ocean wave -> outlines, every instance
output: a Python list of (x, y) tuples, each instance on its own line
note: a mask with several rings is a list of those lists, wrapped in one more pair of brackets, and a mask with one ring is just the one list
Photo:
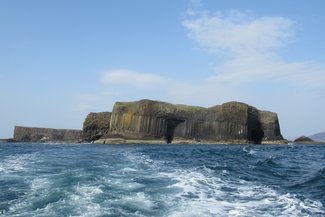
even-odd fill
[(29, 164), (31, 163), (35, 163), (35, 162), (37, 159), (37, 154), (35, 153), (31, 153), (33, 154), (20, 154), (12, 155), (8, 156), (0, 161), (0, 173), (9, 173), (21, 171), (26, 170)]
[(325, 191), (325, 167), (320, 169), (315, 172), (308, 173), (306, 174), (289, 186), (289, 187), (293, 188), (310, 187), (314, 187), (321, 186)]
[(245, 146), (245, 148), (244, 146), (242, 150), (248, 154), (248, 155), (252, 155), (252, 156), (256, 154), (256, 152), (253, 148), (249, 146)]
[(278, 166), (278, 162), (276, 161), (274, 157), (270, 156), (269, 157), (262, 159), (258, 160), (255, 165), (258, 165), (270, 167), (270, 166), (273, 167)]
[[(296, 160), (289, 153), (281, 154), (280, 147), (275, 151), (271, 151), (265, 146), (211, 146), (207, 147), (197, 146), (182, 147), (172, 146), (164, 147), (160, 146), (135, 148), (128, 146), (94, 146), (95, 151), (91, 154), (88, 145), (86, 151), (82, 150), (85, 146), (69, 146), (69, 153), (63, 145), (50, 147), (56, 149), (56, 154), (60, 158), (54, 158), (51, 151), (38, 152), (34, 154), (12, 154), (4, 157), (0, 160), (1, 170), (0, 183), (4, 190), (0, 192), (0, 216), (119, 216), (136, 217), (155, 216), (159, 217), (204, 216), (278, 216), (282, 217), (293, 216), (325, 216), (324, 202), (324, 185), (325, 167), (321, 162), (313, 165), (302, 163), (297, 166)], [(288, 171), (289, 175), (283, 178), (274, 173)], [(294, 184), (288, 187), (287, 182)], [(309, 168), (315, 168), (314, 172)]]
[(169, 187), (174, 188), (182, 189), (178, 194), (171, 196), (177, 199), (169, 198), (175, 202), (174, 207), (169, 216), (213, 216), (217, 215), (224, 216), (307, 216), (311, 214), (314, 216), (321, 216), (325, 214), (323, 205), (319, 201), (315, 201), (307, 199), (299, 199), (296, 195), (288, 193), (283, 194), (278, 192), (273, 188), (255, 183), (242, 180), (223, 180), (222, 177), (214, 177), (205, 175), (199, 172), (183, 170), (169, 174), (165, 174), (178, 181)]
[(141, 168), (141, 166), (145, 166), (153, 169), (158, 168), (163, 163), (165, 163), (162, 161), (152, 160), (149, 156), (144, 154), (140, 152), (125, 152), (127, 153), (123, 153), (124, 158), (134, 165)]

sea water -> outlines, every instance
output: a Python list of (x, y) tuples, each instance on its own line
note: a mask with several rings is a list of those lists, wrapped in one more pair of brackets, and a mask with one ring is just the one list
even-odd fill
[(0, 143), (0, 216), (156, 216), (257, 216), (325, 216), (325, 145), (162, 145), (106, 145), (84, 144), (48, 144)]

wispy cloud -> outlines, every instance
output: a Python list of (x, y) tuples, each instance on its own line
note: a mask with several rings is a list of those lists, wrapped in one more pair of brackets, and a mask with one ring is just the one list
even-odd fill
[(266, 17), (254, 18), (250, 13), (234, 10), (227, 13), (221, 12), (217, 12), (213, 15), (209, 15), (205, 13), (201, 16), (189, 17), (184, 20), (183, 24), (189, 31), (189, 36), (209, 51), (214, 52), (224, 52), (231, 53), (234, 55), (243, 55), (248, 53), (269, 51), (269, 50), (283, 45), (288, 39), (292, 37), (294, 32), (293, 30), (294, 22), (288, 18), (280, 17)]
[(146, 88), (155, 87), (155, 86), (164, 84), (167, 80), (167, 79), (161, 76), (155, 74), (149, 73), (142, 73), (126, 69), (118, 69), (114, 70), (111, 70), (103, 74), (102, 78), (102, 82), (105, 83), (109, 84), (128, 85), (140, 88)]
[(235, 10), (227, 13), (218, 11), (212, 15), (205, 13), (195, 13), (201, 15), (189, 16), (183, 20), (183, 24), (189, 31), (189, 37), (197, 42), (207, 51), (218, 54), (215, 58), (220, 58), (220, 54), (224, 59), (224, 63), (215, 67), (215, 74), (209, 78), (217, 82), (231, 81), (236, 83), (272, 81), (276, 83), (280, 80), (290, 82), (290, 84), (313, 88), (322, 88), (325, 81), (325, 66), (309, 61), (301, 61), (291, 62), (287, 61), (277, 54), (277, 48), (281, 47), (289, 43), (293, 40), (295, 33), (295, 22), (285, 17), (254, 17), (252, 13)]

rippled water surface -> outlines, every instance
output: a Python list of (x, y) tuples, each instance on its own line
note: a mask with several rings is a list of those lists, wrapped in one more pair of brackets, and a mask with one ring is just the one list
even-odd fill
[(67, 144), (63, 145), (43, 144), (0, 144), (0, 216), (143, 216), (309, 216), (325, 216), (325, 145), (158, 145), (84, 145)]

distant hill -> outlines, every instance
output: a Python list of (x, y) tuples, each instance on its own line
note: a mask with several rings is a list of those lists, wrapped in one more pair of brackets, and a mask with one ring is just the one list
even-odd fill
[(315, 142), (315, 141), (310, 138), (305, 136), (302, 136), (294, 140), (294, 143), (300, 143), (305, 144), (303, 143), (311, 144)]
[(317, 141), (325, 142), (325, 132), (320, 132), (322, 133), (313, 134), (315, 135), (309, 136), (309, 137), (314, 140)]

